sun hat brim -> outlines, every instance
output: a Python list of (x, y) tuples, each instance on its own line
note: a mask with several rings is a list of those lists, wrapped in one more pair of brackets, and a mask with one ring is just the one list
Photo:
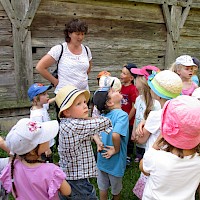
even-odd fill
[[(19, 120), (15, 126), (13, 126), (13, 127), (7, 135), (6, 138), (6, 144), (10, 150), (12, 154), (23, 155), (31, 151), (35, 148), (40, 144), (47, 142), (54, 138), (57, 134), (59, 129), (59, 125), (57, 120), (53, 120), (46, 122), (34, 122), (30, 119), (28, 118), (24, 118), (20, 120)], [(30, 130), (33, 129), (35, 130)]]
[(64, 110), (65, 110), (69, 108), (73, 103), (76, 98), (81, 94), (84, 93), (85, 97), (86, 97), (86, 101), (88, 102), (90, 98), (90, 94), (89, 91), (85, 90), (76, 90), (76, 92), (71, 96), (67, 95), (65, 99), (66, 99), (66, 101), (64, 105), (62, 106), (61, 104), (60, 110), (58, 114), (59, 119), (61, 114)]
[(158, 96), (164, 99), (170, 100), (171, 99), (175, 97), (170, 97), (165, 95), (161, 93), (156, 89), (152, 83), (151, 79), (150, 81), (149, 79), (147, 82), (152, 91)]

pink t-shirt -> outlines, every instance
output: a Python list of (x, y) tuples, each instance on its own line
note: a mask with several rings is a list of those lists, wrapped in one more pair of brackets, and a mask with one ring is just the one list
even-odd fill
[[(48, 199), (55, 200), (59, 200), (58, 193), (58, 189), (60, 188), (61, 184), (66, 177), (65, 173), (57, 166), (51, 163), (43, 163), (40, 165), (36, 167), (29, 167), (23, 164), (20, 160), (16, 160), (14, 166), (14, 181), (17, 193), (17, 200), (29, 200), (27, 199), (36, 200), (50, 200)], [(3, 184), (3, 186), (7, 192), (12, 192), (11, 172), (10, 162), (4, 169), (2, 172), (0, 176), (0, 180)]]
[(188, 89), (183, 89), (182, 91), (182, 95), (186, 95), (191, 96), (193, 92), (196, 88), (198, 88), (197, 84), (193, 82), (192, 83), (192, 84), (190, 88)]

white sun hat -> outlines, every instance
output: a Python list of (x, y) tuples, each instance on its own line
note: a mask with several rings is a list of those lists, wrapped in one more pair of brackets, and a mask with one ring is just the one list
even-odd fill
[(183, 56), (179, 56), (178, 59), (177, 57), (175, 62), (178, 66), (178, 64), (186, 66), (197, 66), (193, 61), (192, 57), (188, 55), (181, 55)]
[(23, 155), (29, 152), (38, 146), (38, 145), (51, 140), (52, 139), (57, 135), (59, 129), (59, 125), (57, 120), (53, 120), (45, 122), (38, 122), (32, 121), (28, 118), (24, 118), (20, 120), (19, 120), (15, 126), (11, 129), (6, 138), (6, 144), (10, 150), (12, 154)]

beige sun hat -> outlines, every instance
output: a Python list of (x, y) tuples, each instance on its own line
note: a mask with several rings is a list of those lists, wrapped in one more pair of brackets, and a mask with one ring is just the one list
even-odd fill
[(80, 90), (75, 87), (71, 85), (67, 85), (59, 90), (57, 94), (55, 99), (56, 103), (60, 109), (58, 116), (60, 119), (60, 115), (62, 112), (63, 111), (69, 108), (73, 103), (76, 98), (77, 97), (81, 94), (84, 93), (87, 102), (89, 101), (90, 95), (89, 91), (85, 90)]
[(183, 84), (181, 79), (176, 73), (169, 70), (165, 70), (156, 74), (152, 74), (149, 78), (148, 80), (148, 84), (155, 94), (162, 98), (167, 99), (171, 99), (176, 97), (180, 95), (182, 91)]

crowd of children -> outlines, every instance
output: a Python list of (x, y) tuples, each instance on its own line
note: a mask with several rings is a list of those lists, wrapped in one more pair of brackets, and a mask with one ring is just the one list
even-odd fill
[[(188, 55), (180, 55), (168, 70), (163, 70), (151, 65), (139, 67), (132, 63), (125, 64), (122, 68), (120, 78), (111, 76), (111, 72), (103, 71), (97, 74), (98, 88), (93, 95), (87, 90), (82, 90), (72, 85), (66, 85), (59, 90), (54, 98), (50, 99), (48, 93), (52, 86), (45, 86), (39, 83), (32, 84), (27, 92), (31, 102), (30, 117), (21, 119), (12, 127), (5, 140), (0, 137), (0, 147), (11, 156), (0, 160), (0, 172), (1, 195), (8, 199), (7, 193), (12, 192), (15, 199), (24, 200), (49, 199), (72, 200), (93, 200), (98, 199), (95, 189), (89, 178), (97, 178), (100, 200), (107, 200), (110, 188), (113, 200), (119, 200), (123, 185), (123, 178), (126, 168), (133, 165), (133, 161), (138, 162), (141, 174), (133, 189), (133, 193), (140, 199), (146, 200), (173, 199), (180, 200), (184, 199), (194, 200), (200, 181), (200, 93), (198, 74), (199, 60)], [(51, 120), (48, 111), (49, 105), (55, 101), (57, 107), (58, 120)], [(59, 163), (55, 166), (53, 159), (54, 138), (58, 136), (58, 145)], [(96, 142), (97, 160), (95, 160), (95, 153), (91, 141)], [(88, 104), (91, 97), (92, 110), (90, 114)]]

